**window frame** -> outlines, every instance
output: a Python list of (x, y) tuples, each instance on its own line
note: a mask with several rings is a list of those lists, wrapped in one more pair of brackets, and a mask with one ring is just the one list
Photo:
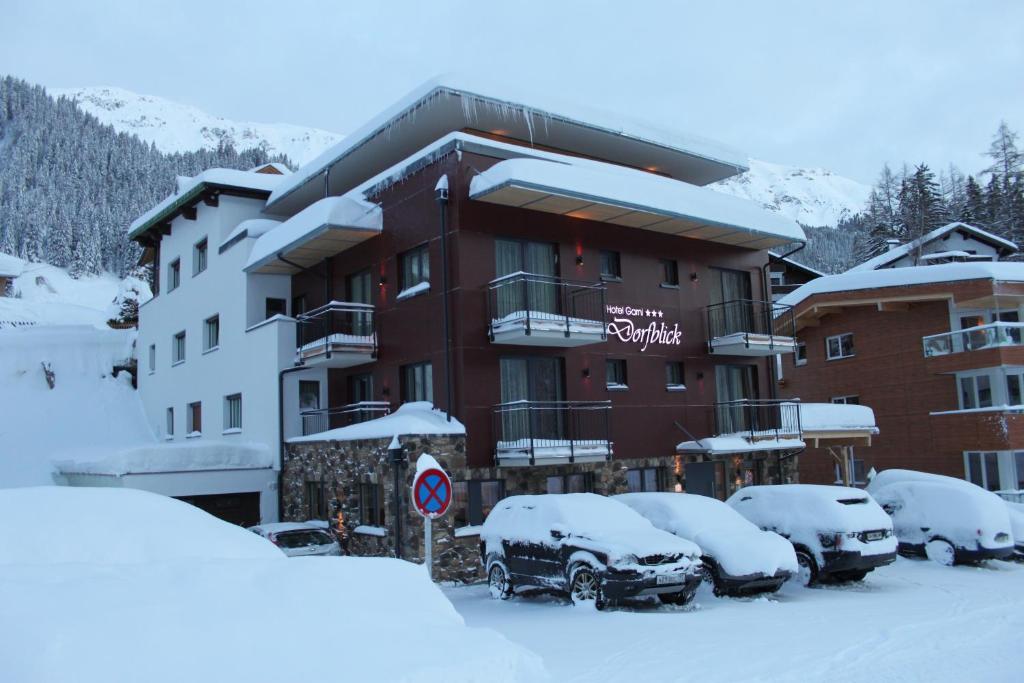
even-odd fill
[(611, 250), (600, 250), (599, 255), (599, 260), (600, 280), (605, 281), (618, 282), (622, 281), (621, 255), (619, 251)]
[(359, 516), (360, 525), (385, 528), (387, 522), (384, 498), (383, 485), (379, 483), (367, 482), (360, 482), (357, 487)]
[[(484, 522), (490, 510), (507, 495), (504, 479), (470, 479), (468, 480), (460, 480), (453, 482), (454, 524), (456, 528), (463, 526), (478, 526)], [(496, 487), (496, 496), (493, 501), (486, 501), (491, 507), (484, 512), (485, 505), (484, 494), (485, 485), (489, 488)], [(464, 504), (454, 505), (460, 498), (464, 500)], [(459, 493), (460, 488), (464, 493)]]
[[(224, 397), (224, 408), (223, 413), (224, 433), (232, 433), (241, 432), (243, 423), (242, 416), (242, 394), (238, 392)], [(237, 400), (237, 409), (236, 411), (233, 404)]]
[(182, 364), (186, 361), (187, 353), (187, 335), (185, 330), (181, 330), (172, 336), (172, 367), (178, 365)]
[[(399, 295), (409, 289), (426, 282), (429, 290), (430, 278), (430, 257), (429, 242), (425, 242), (403, 252), (399, 256)], [(418, 273), (414, 273), (411, 265), (415, 262), (418, 266)], [(415, 281), (411, 281), (414, 276), (420, 277)]]
[(660, 285), (662, 288), (677, 289), (680, 287), (678, 261), (675, 259), (660, 259), (662, 270), (662, 281)]
[[(956, 375), (959, 410), (982, 410), (995, 407), (997, 403), (997, 390), (998, 382), (993, 382), (993, 375), (987, 372)], [(980, 382), (982, 378), (987, 385), (988, 397), (986, 406), (982, 404)]]
[(148, 373), (152, 375), (156, 372), (156, 343), (149, 344), (148, 355)]
[(193, 244), (193, 259), (192, 278), (206, 271), (208, 267), (209, 245), (208, 236), (204, 236)]
[(807, 353), (808, 351), (808, 346), (806, 341), (797, 340), (794, 356), (794, 366), (802, 366), (807, 365), (808, 359)]
[[(203, 353), (215, 351), (219, 349), (219, 335), (220, 329), (219, 318), (219, 314), (215, 314), (204, 320), (203, 325)], [(210, 332), (212, 325), (215, 325), (215, 344), (210, 344), (211, 336)]]
[[(186, 404), (186, 438), (192, 438), (202, 435), (202, 401), (194, 401)], [(196, 429), (196, 418), (197, 414), (199, 419), (198, 429)]]
[(834, 396), (830, 398), (830, 403), (838, 405), (861, 405), (859, 395), (850, 394), (852, 395), (844, 395)]
[(180, 287), (181, 283), (181, 260), (179, 256), (168, 263), (168, 275), (167, 292), (169, 293)]
[[(626, 477), (627, 489), (629, 493), (644, 492), (659, 492), (665, 489), (665, 476), (663, 467), (653, 466), (645, 467), (627, 468)], [(640, 488), (635, 490), (630, 481), (630, 473), (638, 473)], [(646, 475), (653, 471), (654, 475), (654, 489), (649, 489)]]
[[(276, 315), (281, 315), (288, 316), (288, 303), (287, 299), (280, 297), (265, 297), (265, 316), (264, 320), (268, 320)], [(270, 313), (271, 302), (279, 302), (281, 307), (279, 311), (274, 313)]]
[[(682, 361), (666, 361), (665, 365), (666, 371), (666, 391), (673, 392), (679, 392), (687, 390), (685, 379), (685, 363)], [(678, 368), (678, 382), (672, 382), (674, 373), (672, 371), (673, 368)]]
[[(545, 492), (550, 495), (569, 493), (594, 493), (594, 472), (570, 472), (565, 474), (552, 475), (546, 476), (546, 487)], [(582, 489), (573, 491), (570, 487), (570, 480), (578, 480), (582, 483)], [(555, 481), (559, 481), (560, 490), (554, 491), (551, 490), (551, 484)]]
[[(854, 333), (850, 332), (832, 335), (825, 338), (826, 360), (829, 361), (845, 359), (855, 357)], [(830, 342), (837, 339), (838, 355), (833, 355)], [(848, 352), (844, 352), (844, 344), (843, 339), (849, 337)]]
[[(407, 403), (421, 401), (433, 402), (433, 381), (432, 362), (428, 360), (400, 366), (400, 403)], [(414, 397), (409, 393), (421, 380), (423, 384), (423, 396), (418, 391)]]
[[(606, 358), (606, 391), (625, 391), (629, 389), (628, 376), (628, 364), (626, 358)], [(621, 381), (612, 381), (613, 375), (621, 375)], [(613, 373), (613, 368), (617, 369)]]
[(174, 409), (172, 405), (165, 410), (165, 437), (170, 438), (174, 437), (175, 420), (174, 419)]
[[(1002, 489), (1002, 474), (1000, 464), (1000, 451), (964, 451), (964, 477), (966, 481), (974, 483), (987, 491), (996, 491)], [(980, 483), (975, 481), (972, 474), (971, 456), (978, 456)], [(995, 476), (996, 478), (995, 487), (989, 486), (989, 476), (991, 473), (989, 470), (989, 463), (994, 461)], [(986, 456), (992, 456), (991, 462)], [(1016, 452), (1010, 451), (1011, 455)]]
[(324, 482), (316, 480), (306, 480), (306, 499), (307, 519), (314, 520), (328, 520), (327, 499), (327, 490)]

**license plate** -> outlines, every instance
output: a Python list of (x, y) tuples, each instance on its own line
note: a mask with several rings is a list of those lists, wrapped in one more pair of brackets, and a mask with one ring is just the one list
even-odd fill
[(884, 538), (884, 532), (880, 531), (874, 531), (866, 533), (866, 540), (871, 541), (880, 540)]
[(682, 577), (674, 575), (658, 575), (656, 578), (657, 585), (661, 585), (674, 584), (682, 583)]

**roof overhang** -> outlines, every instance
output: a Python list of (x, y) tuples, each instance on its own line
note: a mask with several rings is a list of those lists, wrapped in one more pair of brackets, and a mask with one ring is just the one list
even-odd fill
[(150, 241), (147, 237), (147, 233), (162, 227), (165, 234), (169, 231), (169, 224), (187, 209), (193, 207), (202, 200), (213, 206), (220, 194), (265, 200), (270, 194), (269, 190), (260, 190), (251, 188), (215, 183), (199, 182), (180, 195), (174, 198), (158, 211), (132, 227), (127, 238), (145, 244)]

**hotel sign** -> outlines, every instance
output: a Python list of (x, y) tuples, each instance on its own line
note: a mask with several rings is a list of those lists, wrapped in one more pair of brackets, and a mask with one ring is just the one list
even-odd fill
[(618, 338), (622, 342), (642, 345), (639, 351), (643, 352), (652, 344), (675, 346), (681, 345), (682, 332), (677, 322), (670, 329), (663, 320), (664, 314), (661, 309), (641, 308), (609, 304), (605, 306), (607, 314), (613, 318), (606, 326), (607, 334)]

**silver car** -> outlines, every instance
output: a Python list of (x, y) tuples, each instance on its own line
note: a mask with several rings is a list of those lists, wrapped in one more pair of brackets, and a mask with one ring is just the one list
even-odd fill
[(250, 527), (250, 531), (268, 539), (282, 550), (288, 557), (309, 556), (341, 556), (341, 548), (334, 536), (322, 527), (311, 523), (272, 523)]

